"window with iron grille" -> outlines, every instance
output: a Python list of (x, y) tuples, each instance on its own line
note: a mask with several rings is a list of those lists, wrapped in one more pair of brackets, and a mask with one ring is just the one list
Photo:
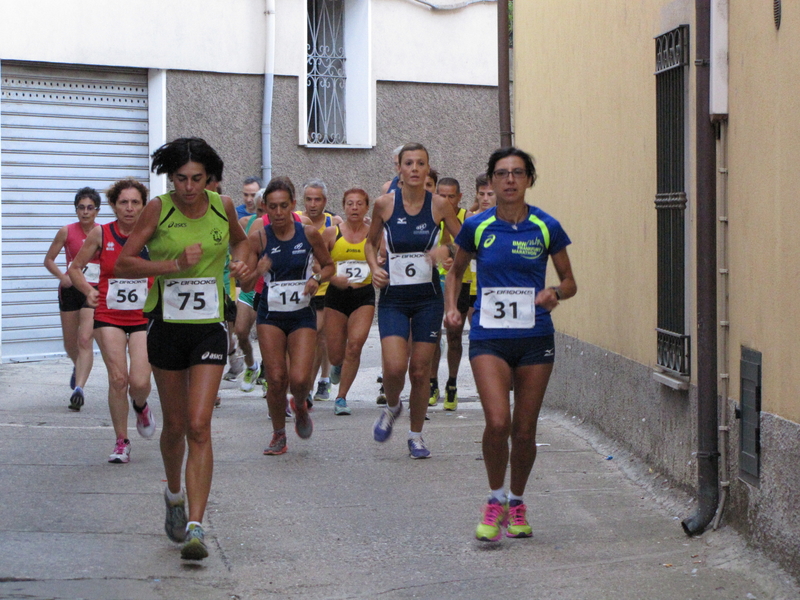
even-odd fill
[(345, 68), (344, 17), (344, 0), (308, 0), (307, 9), (307, 69), (306, 92), (307, 114), (307, 144), (347, 144), (346, 132), (345, 95), (346, 79)]
[(690, 336), (686, 335), (685, 312), (685, 212), (686, 202), (685, 179), (685, 109), (686, 99), (685, 74), (689, 59), (689, 26), (683, 25), (656, 38), (657, 186), (655, 205), (657, 212), (657, 363), (663, 370), (687, 377), (690, 371)]

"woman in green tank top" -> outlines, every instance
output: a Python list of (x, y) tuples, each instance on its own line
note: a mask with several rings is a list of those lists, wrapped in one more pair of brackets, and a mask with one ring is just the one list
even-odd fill
[[(210, 489), (213, 461), (211, 441), (211, 418), (227, 355), (228, 338), (224, 318), (223, 270), (230, 243), (232, 251), (231, 274), (239, 281), (248, 281), (252, 274), (246, 266), (250, 248), (230, 199), (205, 189), (210, 173), (222, 173), (223, 161), (206, 142), (198, 138), (181, 138), (164, 145), (153, 154), (152, 170), (159, 174), (166, 173), (175, 189), (150, 201), (143, 211), (118, 260), (114, 274), (125, 278), (156, 277), (144, 308), (150, 319), (148, 330), (148, 353), (159, 394), (163, 416), (161, 447), (167, 480), (165, 530), (172, 541), (183, 542), (181, 558), (197, 560), (208, 556), (201, 525)], [(189, 511), (187, 519), (182, 483), (183, 457), (187, 444), (186, 483)], [(140, 259), (138, 255), (147, 244), (151, 260)]]

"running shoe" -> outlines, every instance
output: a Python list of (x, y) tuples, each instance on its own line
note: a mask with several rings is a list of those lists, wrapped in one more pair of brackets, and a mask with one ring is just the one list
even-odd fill
[(476, 537), (479, 541), (494, 542), (498, 541), (502, 535), (501, 528), (507, 524), (506, 507), (494, 498), (490, 498), (484, 507), (482, 519), (476, 529)]
[(181, 550), (181, 558), (187, 560), (202, 560), (208, 556), (208, 551), (204, 539), (204, 531), (201, 525), (192, 522), (186, 531), (184, 544)]
[(422, 437), (415, 437), (408, 439), (408, 446), (411, 458), (416, 459), (422, 459), (430, 457), (430, 452), (427, 448)]
[(293, 397), (290, 397), (290, 402), (291, 408), (295, 415), (295, 433), (302, 439), (309, 439), (313, 432), (313, 423), (307, 407), (305, 411), (299, 412), (296, 405)]
[(440, 397), (440, 391), (438, 387), (435, 383), (431, 382), (430, 387), (430, 391), (429, 406), (436, 406), (437, 402)]
[(335, 400), (334, 409), (334, 415), (351, 415), (352, 413), (351, 409), (348, 406), (345, 398), (340, 397)]
[(260, 364), (260, 368), (258, 376), (256, 380), (256, 384), (259, 385), (257, 384), (265, 385), (266, 383), (265, 370), (264, 364), (262, 361)]
[(76, 371), (75, 367), (73, 367), (72, 376), (71, 374), (70, 383), (70, 387), (73, 391), (74, 390), (76, 386)]
[(186, 529), (187, 519), (185, 507), (185, 499), (183, 496), (177, 501), (171, 502), (167, 495), (167, 488), (165, 488), (164, 494), (164, 498), (166, 506), (165, 531), (170, 540), (177, 543), (184, 542), (186, 535)]
[(457, 407), (458, 401), (457, 390), (457, 386), (453, 385), (447, 385), (445, 399), (443, 405), (444, 411), (455, 411)]
[(373, 430), (373, 436), (376, 442), (385, 442), (391, 437), (394, 423), (397, 417), (402, 411), (402, 404), (398, 404), (397, 412), (394, 412), (388, 405), (384, 407), (374, 425)]
[(258, 372), (256, 368), (247, 367), (244, 373), (243, 379), (240, 384), (240, 390), (244, 392), (251, 392), (255, 387), (255, 383), (258, 376)]
[(532, 529), (526, 518), (526, 514), (527, 506), (520, 500), (511, 500), (508, 505), (508, 523), (506, 536), (510, 538), (527, 538), (532, 536)]
[(273, 432), (273, 437), (268, 447), (263, 452), (264, 455), (279, 455), (287, 452), (287, 439), (285, 430), (280, 433)]
[(229, 381), (235, 381), (244, 370), (244, 357), (235, 352), (228, 355), (229, 363), (229, 368), (223, 377), (224, 380)]
[(131, 445), (129, 440), (121, 438), (116, 441), (113, 453), (110, 454), (108, 462), (118, 464), (127, 464), (130, 460)]
[(328, 382), (319, 381), (318, 384), (317, 390), (313, 397), (313, 400), (320, 401), (328, 401), (330, 398), (330, 390), (331, 384)]
[(84, 395), (83, 391), (81, 387), (77, 386), (74, 390), (70, 398), (70, 403), (68, 407), (69, 409), (77, 412), (81, 410), (81, 408), (84, 404)]
[(377, 397), (376, 402), (378, 405), (386, 405), (387, 403), (387, 399), (385, 395), (385, 391), (382, 383), (379, 390), (379, 393)]
[(341, 378), (342, 365), (337, 365), (339, 366), (334, 365), (331, 369), (330, 376), (330, 380), (331, 384), (339, 385)]
[(143, 437), (148, 439), (152, 437), (156, 429), (156, 421), (148, 404), (145, 404), (145, 406), (141, 413), (135, 410), (137, 423), (136, 424), (138, 433)]

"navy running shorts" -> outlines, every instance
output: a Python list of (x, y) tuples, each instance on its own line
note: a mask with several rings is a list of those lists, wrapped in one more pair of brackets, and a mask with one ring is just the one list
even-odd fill
[(554, 362), (555, 355), (554, 336), (550, 335), (520, 338), (500, 338), (480, 340), (470, 340), (469, 347), (469, 360), (481, 355), (488, 354), (499, 357), (507, 363), (512, 369), (517, 367), (540, 364), (549, 364)]

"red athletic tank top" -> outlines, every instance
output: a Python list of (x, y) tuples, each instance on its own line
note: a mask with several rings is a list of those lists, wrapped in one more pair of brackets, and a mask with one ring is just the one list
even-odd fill
[[(114, 267), (121, 251), (128, 238), (120, 233), (116, 220), (102, 226), (101, 247), (99, 252), (100, 274), (100, 280), (98, 285), (99, 299), (93, 319), (119, 326), (131, 326), (147, 324), (148, 319), (143, 316), (142, 308), (127, 310), (108, 307), (109, 279), (115, 280), (114, 273)], [(143, 307), (149, 287), (153, 284), (151, 277), (143, 291), (140, 284), (138, 289), (130, 283), (116, 285), (112, 291), (113, 299), (119, 302), (119, 306), (130, 306), (138, 301)]]

